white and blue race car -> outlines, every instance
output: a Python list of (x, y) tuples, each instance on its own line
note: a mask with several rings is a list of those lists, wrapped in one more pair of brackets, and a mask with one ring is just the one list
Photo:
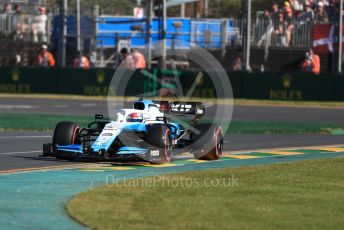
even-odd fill
[[(61, 122), (57, 124), (54, 131), (52, 143), (43, 145), (43, 156), (48, 157), (55, 157), (59, 159), (64, 159), (75, 160), (80, 159), (84, 160), (88, 159), (100, 161), (146, 161), (154, 163), (165, 163), (170, 161), (176, 153), (185, 152), (192, 152), (196, 159), (211, 160), (216, 160), (221, 157), (223, 149), (223, 137), (222, 128), (213, 124), (197, 124), (200, 119), (204, 115), (205, 109), (202, 103), (194, 102), (188, 103), (145, 100), (141, 99), (133, 104), (132, 109), (121, 109), (116, 112), (116, 118), (112, 121), (104, 119), (102, 115), (95, 115), (95, 121), (89, 124), (87, 128), (82, 128), (77, 124), (73, 122)], [(193, 118), (189, 121), (181, 119), (191, 115)]]

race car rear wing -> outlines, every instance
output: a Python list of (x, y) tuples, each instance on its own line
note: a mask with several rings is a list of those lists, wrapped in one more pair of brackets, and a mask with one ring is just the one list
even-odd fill
[(158, 101), (154, 102), (162, 112), (171, 112), (172, 115), (190, 115), (203, 116), (205, 112), (205, 107), (199, 102), (175, 102), (161, 101)]

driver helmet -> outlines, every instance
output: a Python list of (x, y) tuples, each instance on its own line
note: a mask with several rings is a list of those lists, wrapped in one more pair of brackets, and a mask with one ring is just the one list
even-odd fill
[(129, 114), (127, 118), (127, 122), (141, 122), (143, 121), (143, 117), (142, 114), (136, 113), (132, 113), (130, 114)]

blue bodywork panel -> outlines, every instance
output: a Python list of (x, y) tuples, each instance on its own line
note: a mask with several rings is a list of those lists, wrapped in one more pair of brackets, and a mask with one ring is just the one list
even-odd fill
[(119, 150), (118, 154), (143, 154), (147, 153), (148, 149), (139, 148), (133, 147), (121, 147)]
[[(91, 147), (91, 149), (95, 152), (100, 152), (98, 151), (103, 150), (107, 151), (118, 136), (119, 135), (124, 131), (128, 131), (145, 132), (146, 130), (146, 125), (143, 124), (138, 122), (135, 122), (131, 123), (125, 123), (121, 125), (118, 127), (111, 127), (112, 123), (108, 124), (106, 127)], [(109, 128), (109, 130), (105, 129)]]
[(130, 131), (144, 132), (148, 129), (146, 129), (146, 125), (143, 124), (139, 122), (136, 122), (132, 123), (127, 123), (124, 127), (123, 125), (123, 130)]
[(83, 153), (83, 149), (82, 145), (59, 145), (58, 147), (57, 145), (57, 150), (60, 151), (67, 152), (71, 152), (75, 153), (75, 152), (83, 154), (81, 153)]

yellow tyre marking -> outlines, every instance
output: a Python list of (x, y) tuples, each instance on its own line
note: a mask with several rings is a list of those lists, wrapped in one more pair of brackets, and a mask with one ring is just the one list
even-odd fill
[(14, 173), (27, 172), (34, 171), (57, 170), (69, 169), (73, 169), (77, 168), (81, 166), (93, 165), (95, 164), (82, 163), (84, 164), (72, 164), (68, 165), (54, 166), (48, 166), (38, 167), (26, 168), (20, 169), (6, 170), (0, 171), (0, 174), (7, 174)]
[(95, 169), (80, 169), (80, 171), (85, 172), (104, 172), (107, 170)]
[(272, 152), (263, 152), (266, 153), (280, 155), (300, 155), (305, 154), (301, 152), (285, 151), (274, 151)]
[(145, 162), (133, 162), (135, 163), (130, 163), (130, 165), (135, 166), (149, 166), (152, 164)]
[(131, 170), (135, 168), (127, 167), (123, 167), (119, 166), (117, 167), (102, 167), (102, 169), (109, 170), (116, 170), (118, 171)]
[(167, 167), (171, 167), (178, 166), (176, 164), (172, 164), (168, 163), (169, 164), (155, 164), (147, 165), (148, 167), (159, 168)]
[(82, 171), (87, 171), (91, 172), (96, 171), (109, 171), (113, 170), (114, 171), (118, 171), (133, 170), (134, 168), (127, 167), (123, 167), (117, 166), (119, 167), (104, 167), (94, 168), (90, 168), (78, 169)]
[(192, 159), (187, 161), (190, 161), (188, 162), (201, 163), (205, 163), (210, 161), (202, 160)]
[(260, 158), (261, 156), (246, 155), (242, 155), (232, 154), (233, 155), (228, 155), (222, 156), (227, 158), (242, 159), (251, 159)]
[(344, 148), (334, 148), (336, 147), (330, 148), (323, 148), (319, 147), (321, 148), (312, 148), (312, 150), (328, 151), (333, 152), (344, 152)]

